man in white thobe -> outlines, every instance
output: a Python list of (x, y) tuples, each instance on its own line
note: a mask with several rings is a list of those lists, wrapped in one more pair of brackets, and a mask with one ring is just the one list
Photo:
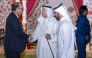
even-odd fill
[[(56, 52), (55, 54), (56, 50), (56, 39), (57, 35), (56, 37), (56, 32), (58, 24), (58, 22), (53, 16), (53, 12), (50, 6), (42, 6), (41, 11), (42, 12), (38, 19), (36, 20), (38, 20), (38, 24), (35, 30), (33, 36), (32, 34), (33, 39), (30, 41), (33, 42), (37, 40), (38, 40), (36, 52), (37, 56), (37, 58), (53, 58), (53, 56), (54, 54), (54, 58), (55, 56)], [(50, 47), (48, 44), (49, 41)], [(50, 48), (51, 46), (51, 50)], [(52, 53), (51, 51), (52, 49)], [(51, 40), (48, 40), (49, 39)], [(53, 55), (52, 54), (53, 52)]]
[(75, 58), (75, 48), (74, 50), (75, 44), (74, 46), (75, 42), (76, 38), (75, 39), (75, 34), (74, 30), (76, 29), (74, 25), (73, 25), (71, 20), (67, 12), (67, 11), (66, 7), (62, 4), (58, 5), (58, 6), (54, 8), (54, 15), (57, 19), (58, 21), (59, 19), (59, 24), (57, 32), (57, 51), (56, 58)]

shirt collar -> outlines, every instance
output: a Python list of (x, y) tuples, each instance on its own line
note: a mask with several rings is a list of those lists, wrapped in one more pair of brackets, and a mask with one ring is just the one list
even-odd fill
[(18, 16), (14, 11), (13, 13), (18, 17)]

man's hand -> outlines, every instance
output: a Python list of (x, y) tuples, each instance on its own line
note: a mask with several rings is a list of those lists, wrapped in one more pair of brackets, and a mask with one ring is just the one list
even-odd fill
[(77, 30), (74, 30), (74, 32), (77, 32)]
[(47, 39), (51, 39), (51, 38), (50, 34), (46, 34), (45, 37)]
[(85, 37), (87, 41), (89, 37), (87, 36), (89, 35), (85, 36)]
[(33, 38), (34, 37), (29, 36), (28, 42), (30, 43)]

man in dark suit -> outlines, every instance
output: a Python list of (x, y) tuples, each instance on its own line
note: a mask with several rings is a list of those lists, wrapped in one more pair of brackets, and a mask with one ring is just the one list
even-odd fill
[(28, 41), (29, 36), (23, 32), (22, 26), (21, 22), (20, 22), (18, 17), (21, 15), (22, 15), (23, 11), (23, 5), (21, 3), (17, 2), (16, 2), (10, 6), (12, 6), (12, 11), (9, 15), (6, 20), (6, 30), (5, 34), (4, 47), (5, 53), (7, 58), (20, 58), (20, 53), (21, 53), (25, 50), (26, 44), (27, 39)]
[(87, 18), (88, 11), (87, 6), (83, 5), (85, 6), (81, 6), (79, 10), (79, 14), (80, 14), (77, 20), (77, 26), (76, 39), (77, 44), (78, 48), (78, 58), (86, 58), (86, 44), (89, 42), (90, 38), (90, 27), (89, 22)]

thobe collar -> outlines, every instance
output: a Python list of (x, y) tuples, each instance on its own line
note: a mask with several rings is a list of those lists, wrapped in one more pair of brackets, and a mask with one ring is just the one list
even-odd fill
[(58, 25), (62, 25), (62, 24), (65, 20), (65, 18), (63, 16), (60, 20)]
[(50, 18), (44, 18), (44, 22), (47, 22), (49, 19)]
[(14, 12), (13, 12), (17, 17), (18, 19), (18, 15)]
[(81, 14), (79, 15), (82, 16), (87, 17), (85, 15)]
[(61, 23), (65, 21), (65, 18), (63, 16), (60, 20), (60, 24)]

